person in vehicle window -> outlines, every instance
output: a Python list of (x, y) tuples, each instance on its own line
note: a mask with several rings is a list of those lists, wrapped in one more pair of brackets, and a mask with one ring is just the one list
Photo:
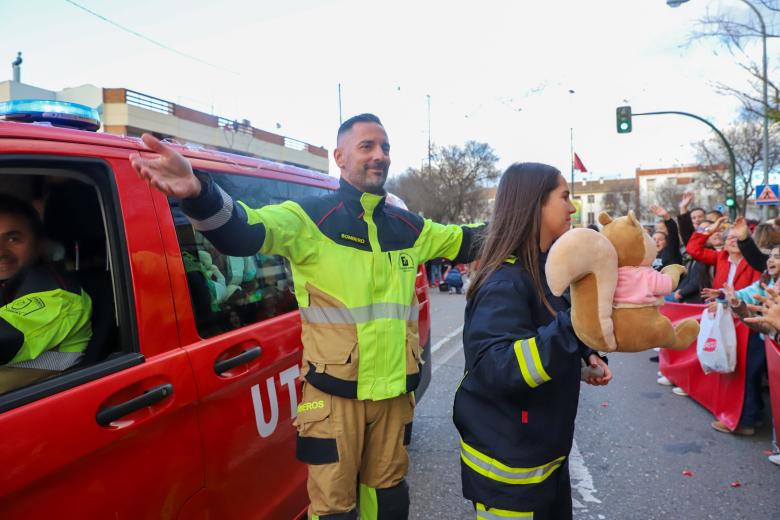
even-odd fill
[(477, 519), (530, 518), (537, 520), (564, 520), (573, 518), (568, 458), (572, 446), (583, 362), (593, 371), (585, 375), (587, 384), (607, 385), (612, 376), (605, 360), (577, 339), (573, 328), (569, 301), (551, 294), (544, 272), (547, 254), (553, 242), (569, 229), (575, 208), (569, 198), (569, 189), (563, 176), (554, 167), (536, 163), (519, 163), (509, 167), (500, 180), (496, 195), (494, 212), (481, 255), (481, 264), (472, 278), (468, 292), (463, 335), (465, 374), (455, 394), (453, 419), (461, 439), (461, 474), (464, 497), (474, 502)]
[(40, 260), (40, 246), (43, 233), (40, 217), (32, 206), (21, 200), (11, 196), (0, 194), (0, 305), (0, 393), (8, 391), (54, 375), (75, 365), (79, 362), (92, 335), (91, 320), (92, 300), (79, 284)]
[(390, 142), (381, 121), (373, 114), (362, 114), (346, 120), (338, 130), (334, 158), (341, 171), (340, 188), (328, 195), (254, 209), (234, 200), (207, 176), (194, 174), (190, 163), (176, 151), (148, 135), (143, 136), (144, 143), (160, 156), (146, 159), (135, 153), (130, 160), (141, 178), (167, 195), (181, 200), (182, 209), (194, 225), (224, 254), (240, 256), (279, 254), (289, 259), (302, 322), (303, 359), (305, 383), (296, 421), (298, 429), (297, 457), (309, 465), (309, 517), (317, 519), (355, 519), (358, 493), (362, 518), (407, 519), (410, 499), (405, 478), (408, 466), (407, 445), (410, 439), (414, 401), (412, 393), (419, 383), (421, 355), (418, 333), (418, 303), (414, 287), (419, 264), (441, 256), (460, 263), (473, 260), (475, 227), (438, 224), (386, 202), (384, 187), (390, 164)]

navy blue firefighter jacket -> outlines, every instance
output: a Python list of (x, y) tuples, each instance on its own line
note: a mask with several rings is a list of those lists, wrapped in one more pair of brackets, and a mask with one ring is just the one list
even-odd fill
[[(467, 499), (500, 509), (526, 511), (543, 508), (554, 500), (560, 489), (569, 489), (567, 458), (572, 445), (580, 385), (581, 361), (594, 352), (578, 340), (572, 328), (569, 302), (562, 297), (553, 296), (544, 279), (543, 286), (548, 301), (558, 314), (552, 315), (540, 299), (529, 274), (511, 258), (489, 277), (467, 304), (464, 329), (465, 375), (455, 395), (454, 421), (461, 437), (462, 492)], [(540, 271), (543, 277), (546, 254), (540, 254)]]

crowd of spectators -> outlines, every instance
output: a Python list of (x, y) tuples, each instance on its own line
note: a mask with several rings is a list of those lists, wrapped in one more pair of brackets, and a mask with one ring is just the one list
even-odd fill
[[(773, 286), (780, 272), (780, 219), (761, 223), (740, 217), (733, 222), (716, 210), (707, 211), (700, 207), (690, 207), (694, 201), (693, 193), (685, 193), (680, 200), (678, 217), (673, 217), (666, 208), (651, 205), (650, 210), (659, 220), (647, 230), (656, 242), (657, 254), (653, 267), (659, 270), (670, 264), (684, 264), (688, 271), (674, 293), (666, 297), (667, 301), (683, 303), (707, 303), (714, 312), (715, 305), (729, 306), (736, 317), (743, 320), (751, 329), (748, 336), (746, 362), (744, 367), (746, 378), (743, 411), (737, 427), (732, 430), (716, 419), (710, 425), (721, 433), (752, 436), (764, 420), (763, 386), (767, 376), (767, 364), (763, 338), (767, 334), (776, 339), (780, 339), (780, 295)], [(658, 384), (672, 386), (676, 395), (687, 396), (685, 391), (659, 371)], [(773, 454), (768, 457), (771, 462), (780, 465), (780, 453), (773, 439)], [(651, 360), (659, 361), (655, 355)]]

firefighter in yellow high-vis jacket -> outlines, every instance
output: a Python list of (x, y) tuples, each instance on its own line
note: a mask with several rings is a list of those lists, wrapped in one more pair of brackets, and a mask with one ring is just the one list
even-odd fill
[(0, 394), (55, 375), (75, 365), (80, 361), (92, 335), (91, 321), (92, 301), (78, 283), (69, 276), (40, 261), (39, 253), (42, 235), (42, 225), (35, 209), (25, 201), (5, 194), (0, 194)]
[(305, 384), (296, 424), (298, 428), (297, 457), (309, 465), (310, 518), (318, 519), (356, 519), (359, 488), (360, 517), (366, 519), (404, 519), (408, 517), (409, 499), (405, 477), (408, 465), (406, 446), (409, 441), (414, 404), (412, 392), (419, 382), (421, 355), (418, 333), (418, 308), (414, 284), (419, 264), (441, 256), (461, 263), (473, 260), (475, 227), (438, 224), (386, 203), (384, 188), (390, 163), (388, 136), (377, 116), (363, 113), (344, 122), (339, 129), (334, 157), (341, 171), (340, 188), (328, 195), (254, 209), (233, 200), (207, 176), (193, 174), (190, 164), (178, 153), (148, 135), (142, 139), (159, 157), (148, 159), (135, 155), (130, 160), (140, 176), (165, 194), (182, 200), (182, 208), (193, 224), (222, 252), (229, 255), (278, 254), (289, 258), (301, 316)]

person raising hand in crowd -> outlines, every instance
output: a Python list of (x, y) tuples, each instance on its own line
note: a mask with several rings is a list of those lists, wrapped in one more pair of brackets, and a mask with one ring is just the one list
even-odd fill
[(662, 219), (666, 229), (666, 233), (660, 230), (656, 230), (653, 235), (656, 244), (657, 252), (656, 259), (653, 263), (653, 268), (660, 271), (662, 268), (672, 264), (682, 264), (678, 229), (676, 223), (667, 210), (657, 205), (652, 205), (649, 209), (658, 217)]
[(691, 236), (699, 227), (705, 219), (705, 209), (698, 207), (689, 210), (689, 206), (694, 200), (694, 192), (685, 192), (682, 197), (679, 206), (679, 213), (678, 217), (679, 231), (684, 244), (687, 244)]
[(694, 232), (686, 248), (688, 253), (696, 260), (715, 267), (715, 272), (712, 285), (712, 289), (721, 289), (726, 282), (738, 289), (744, 288), (751, 284), (759, 278), (761, 271), (755, 269), (748, 264), (737, 245), (738, 239), (737, 234), (739, 230), (731, 229), (724, 233), (725, 247), (720, 251), (712, 250), (704, 247), (710, 236), (720, 232), (728, 217), (720, 217), (703, 232)]
[[(725, 248), (721, 251), (712, 251), (704, 247), (709, 236), (718, 232), (726, 221), (727, 217), (720, 217), (703, 233), (695, 232), (688, 243), (686, 249), (693, 258), (706, 264), (715, 266), (715, 272), (711, 291), (702, 290), (705, 296), (711, 297), (726, 285), (739, 289), (747, 287), (760, 278), (761, 272), (750, 266), (743, 256), (737, 244), (739, 229), (731, 229), (725, 233)], [(746, 371), (745, 402), (738, 427), (732, 432), (722, 422), (715, 420), (710, 424), (714, 429), (722, 433), (734, 433), (742, 435), (753, 435), (755, 431), (754, 427), (761, 417), (763, 405), (761, 399), (760, 391), (757, 392), (753, 374), (760, 373), (762, 364), (763, 341), (757, 332), (751, 332), (748, 337)]]
[(770, 250), (774, 245), (780, 244), (780, 233), (776, 232), (769, 224), (762, 224), (757, 227), (755, 232), (752, 237), (745, 217), (738, 217), (735, 221), (732, 231), (736, 235), (738, 240), (737, 244), (746, 261), (756, 270), (762, 270), (767, 266)]

